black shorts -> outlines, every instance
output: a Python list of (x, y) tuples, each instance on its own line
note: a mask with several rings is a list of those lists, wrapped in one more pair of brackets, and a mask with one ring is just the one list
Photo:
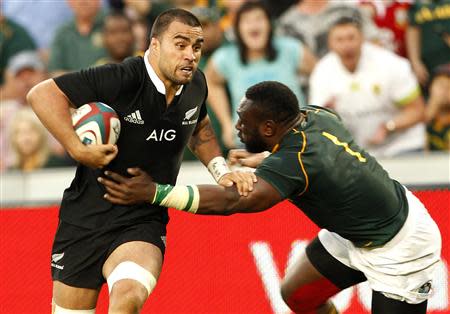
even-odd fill
[(158, 247), (164, 257), (165, 248), (166, 225), (156, 221), (150, 221), (123, 226), (108, 226), (97, 230), (86, 229), (67, 223), (60, 221), (56, 233), (52, 249), (51, 264), (52, 279), (74, 287), (99, 289), (105, 281), (105, 279), (102, 274), (102, 268), (104, 263), (110, 254), (121, 244), (133, 241), (141, 241), (150, 243)]

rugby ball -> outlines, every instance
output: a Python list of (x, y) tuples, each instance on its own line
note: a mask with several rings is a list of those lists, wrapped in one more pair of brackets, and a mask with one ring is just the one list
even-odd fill
[(112, 108), (105, 104), (100, 102), (92, 102), (79, 107), (72, 115), (72, 123), (75, 131), (84, 145), (97, 144), (114, 144), (117, 142), (120, 132), (121, 126), (119, 118), (116, 112)]

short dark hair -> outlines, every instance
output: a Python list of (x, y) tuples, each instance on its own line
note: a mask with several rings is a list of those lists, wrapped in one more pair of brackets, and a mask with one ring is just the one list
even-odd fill
[(248, 49), (243, 41), (243, 40), (239, 31), (239, 24), (241, 20), (243, 14), (249, 11), (256, 9), (262, 9), (270, 23), (270, 31), (267, 44), (265, 50), (265, 55), (268, 60), (271, 61), (275, 60), (277, 53), (273, 43), (273, 28), (271, 16), (269, 11), (266, 5), (261, 1), (247, 1), (242, 4), (237, 11), (234, 20), (234, 31), (236, 38), (236, 42), (238, 46), (240, 55), (241, 62), (244, 64), (248, 64), (248, 60), (247, 53)]
[(131, 29), (132, 25), (132, 20), (122, 11), (116, 10), (112, 10), (109, 14), (105, 16), (103, 26), (103, 31), (105, 31), (106, 26), (106, 22), (107, 20), (112, 18), (112, 19), (116, 18), (117, 19), (121, 19), (126, 20), (129, 25)]
[(296, 118), (300, 112), (299, 102), (296, 96), (288, 86), (276, 81), (263, 81), (248, 88), (245, 95), (247, 99), (253, 101), (260, 111), (261, 117), (263, 119), (268, 119), (273, 120), (276, 122), (287, 122)]
[(356, 16), (343, 16), (334, 22), (331, 26), (329, 30), (330, 31), (336, 27), (339, 26), (348, 25), (352, 25), (358, 29), (360, 31), (362, 31), (362, 23), (361, 19)]
[(188, 11), (183, 9), (177, 8), (173, 8), (175, 9), (170, 9), (165, 11), (158, 15), (152, 27), (150, 38), (154, 37), (159, 38), (167, 29), (172, 22), (177, 21), (190, 26), (195, 27), (202, 27), (201, 23), (195, 15)]

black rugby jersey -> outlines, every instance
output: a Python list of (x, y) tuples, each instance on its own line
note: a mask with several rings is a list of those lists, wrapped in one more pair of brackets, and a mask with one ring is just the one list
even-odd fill
[(375, 159), (357, 145), (338, 117), (329, 111), (307, 105), (304, 112), (308, 115), (305, 121), (284, 136), (275, 152), (265, 159), (256, 171), (256, 175), (270, 183), (282, 195), (298, 207), (315, 223), (320, 227), (336, 233), (351, 241), (357, 246), (374, 246), (381, 245), (389, 241), (403, 225), (408, 214), (408, 206), (404, 186), (390, 178), (388, 174)]
[(207, 97), (207, 86), (204, 74), (197, 69), (191, 82), (185, 85), (178, 92), (170, 106), (166, 104), (164, 85), (153, 70), (147, 60), (141, 57), (133, 57), (120, 64), (111, 64), (87, 69), (77, 72), (64, 75), (54, 79), (58, 86), (77, 107), (90, 102), (97, 101), (102, 102), (114, 108), (120, 118), (121, 132), (117, 143), (118, 149), (118, 156), (103, 170), (93, 169), (79, 164), (73, 181), (64, 193), (60, 211), (60, 219), (72, 224), (92, 229), (107, 224), (125, 224), (149, 220), (157, 220), (167, 224), (168, 220), (167, 209), (147, 203), (129, 206), (115, 205), (104, 199), (105, 187), (96, 180), (105, 170), (109, 169), (122, 175), (127, 175), (126, 168), (139, 167), (151, 175), (156, 182), (175, 185), (184, 150), (197, 124), (207, 115), (205, 101)]

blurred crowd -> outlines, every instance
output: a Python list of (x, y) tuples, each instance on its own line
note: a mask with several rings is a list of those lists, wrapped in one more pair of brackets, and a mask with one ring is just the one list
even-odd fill
[[(181, 7), (194, 13), (202, 23), (205, 39), (199, 68), (206, 74), (209, 90), (208, 104), (211, 117), (224, 151), (239, 146), (234, 128), (237, 118), (235, 111), (247, 87), (264, 80), (277, 80), (289, 86), (298, 97), (302, 106), (306, 104), (331, 108), (339, 114), (358, 144), (377, 157), (394, 157), (414, 152), (436, 150), (450, 151), (450, 0), (260, 0), (64, 0), (58, 1), (22, 0), (2, 0), (0, 19), (0, 171), (10, 170), (29, 171), (42, 168), (75, 165), (58, 142), (50, 136), (27, 104), (26, 95), (34, 85), (48, 78), (87, 67), (120, 62), (131, 56), (142, 56), (148, 47), (150, 28), (159, 13), (171, 7)], [(184, 158), (193, 159), (188, 151)]]

